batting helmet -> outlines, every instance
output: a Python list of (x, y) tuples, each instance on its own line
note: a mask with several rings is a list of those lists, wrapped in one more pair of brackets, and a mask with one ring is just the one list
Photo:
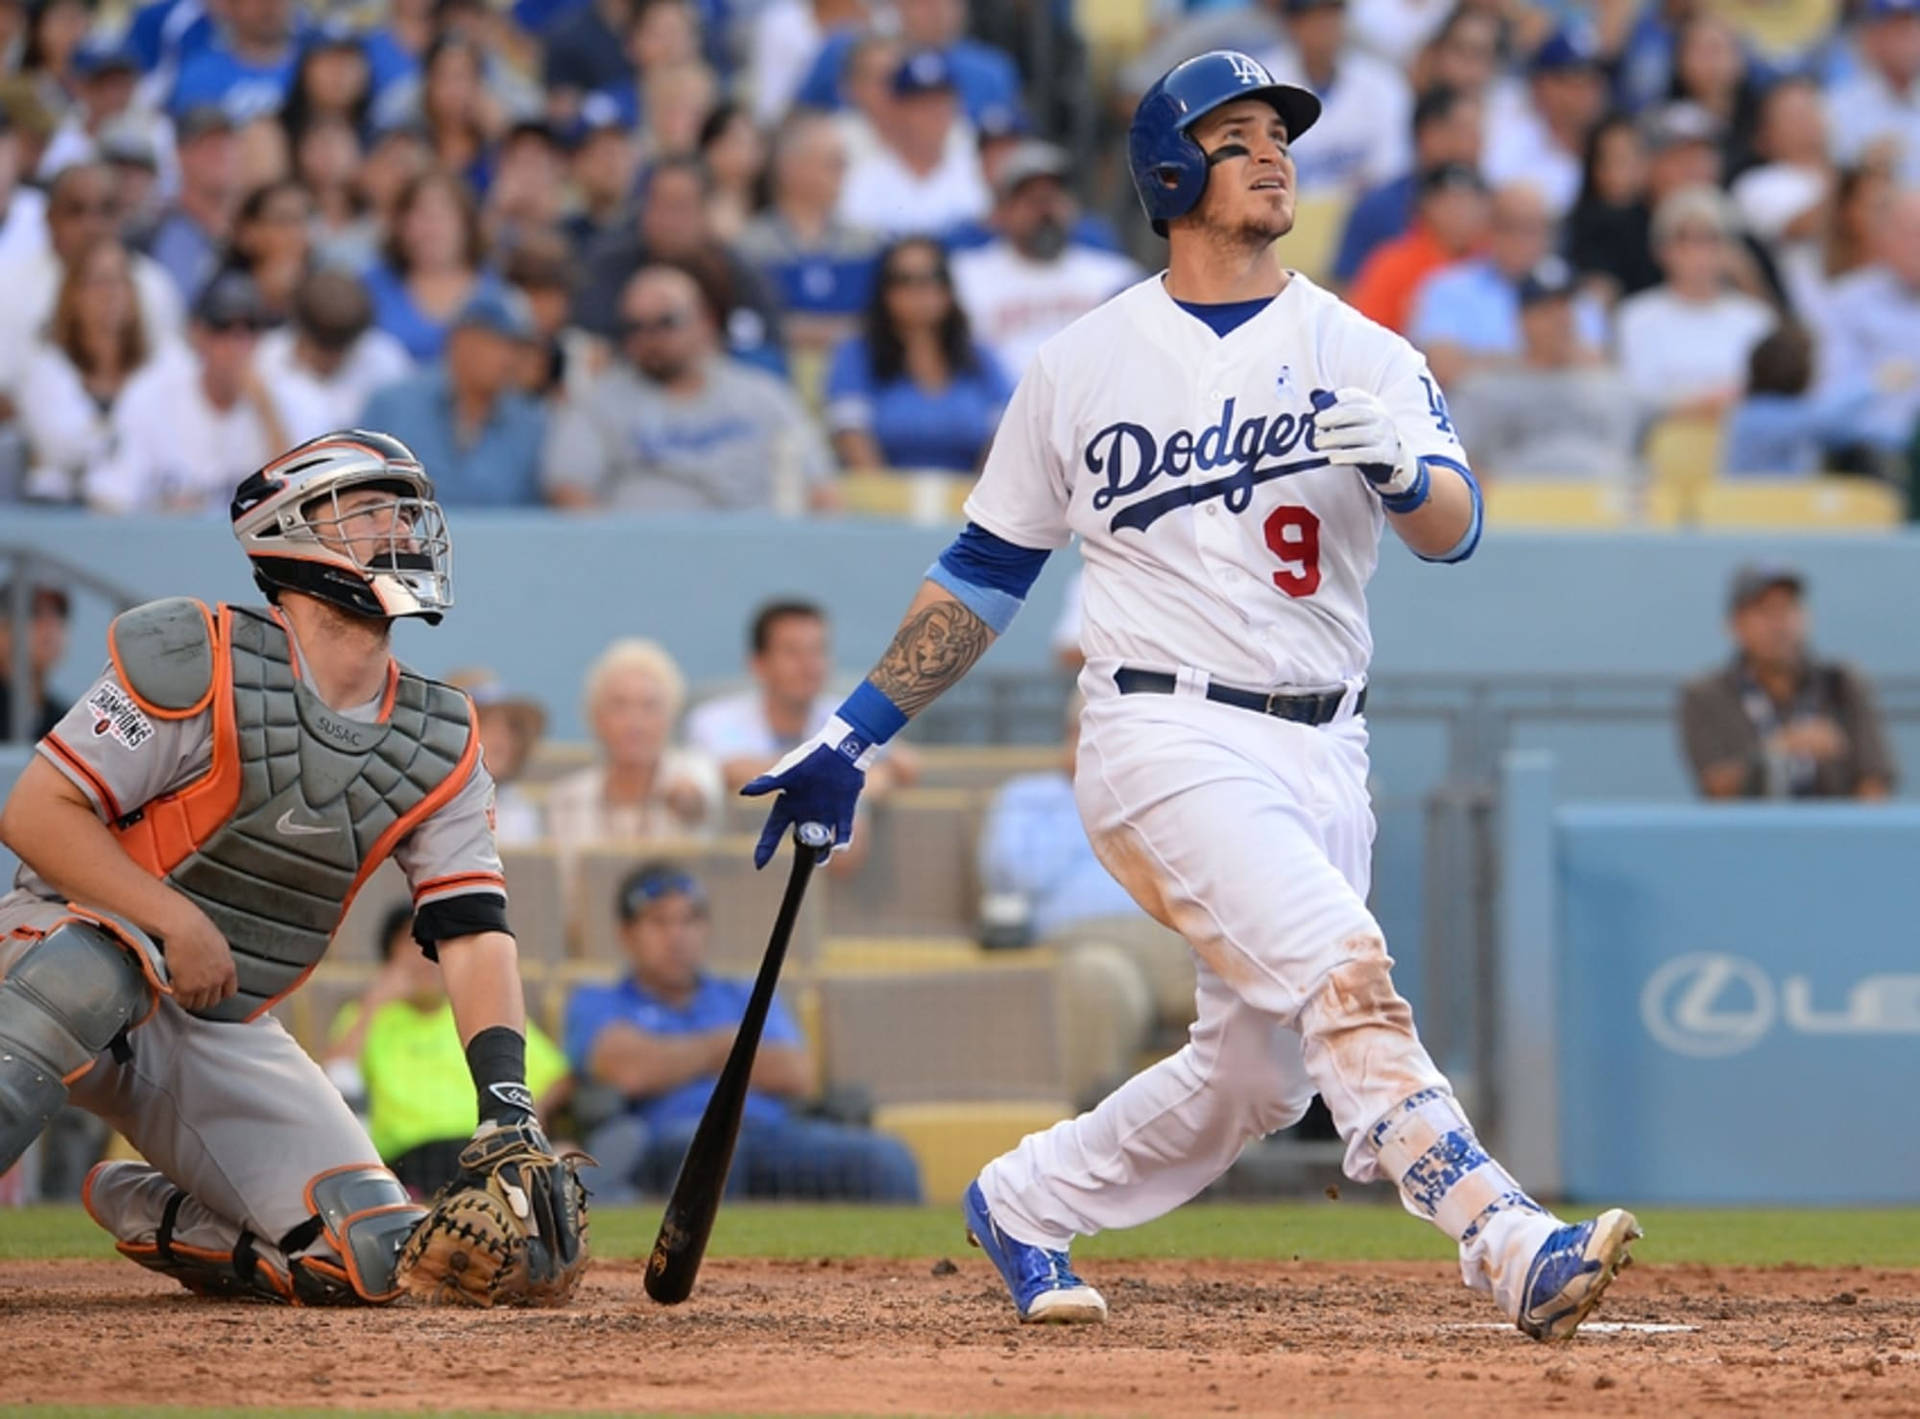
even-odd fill
[[(240, 484), (230, 508), (234, 535), (252, 562), (256, 582), (271, 600), (282, 590), (300, 591), (367, 618), (419, 616), (436, 625), (452, 602), (450, 537), (430, 480), (412, 450), (390, 434), (351, 428), (309, 440), (275, 459)], [(364, 488), (391, 494), (391, 501), (342, 512), (339, 495)], [(373, 511), (388, 514), (371, 534), (354, 529), (353, 520)]]
[(1157, 235), (1166, 236), (1168, 222), (1193, 210), (1204, 191), (1211, 163), (1209, 156), (1189, 134), (1193, 123), (1233, 100), (1248, 98), (1266, 101), (1278, 112), (1286, 127), (1289, 141), (1297, 140), (1320, 116), (1321, 101), (1307, 89), (1277, 82), (1259, 60), (1239, 51), (1217, 50), (1184, 61), (1163, 75), (1140, 100), (1130, 125), (1128, 143), (1129, 163), (1137, 193)]

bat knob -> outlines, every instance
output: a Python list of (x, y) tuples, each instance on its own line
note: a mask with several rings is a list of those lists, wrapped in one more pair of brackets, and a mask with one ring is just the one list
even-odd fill
[(832, 831), (827, 825), (815, 822), (804, 822), (797, 825), (795, 832), (795, 837), (798, 843), (810, 849), (821, 850), (831, 846), (833, 839)]

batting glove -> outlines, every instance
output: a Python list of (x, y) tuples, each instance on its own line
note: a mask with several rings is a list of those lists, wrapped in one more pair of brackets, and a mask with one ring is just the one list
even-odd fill
[(820, 850), (818, 860), (824, 861), (831, 851), (850, 843), (856, 803), (879, 747), (836, 714), (818, 733), (785, 756), (768, 772), (747, 783), (741, 790), (742, 797), (778, 793), (754, 853), (756, 869), (767, 865), (794, 822), (812, 822), (828, 826), (833, 832), (832, 843)]
[(1362, 389), (1348, 387), (1337, 390), (1329, 400), (1316, 400), (1314, 447), (1332, 463), (1357, 467), (1389, 511), (1410, 512), (1427, 500), (1430, 475), (1411, 451), (1405, 448), (1390, 413), (1376, 396)]

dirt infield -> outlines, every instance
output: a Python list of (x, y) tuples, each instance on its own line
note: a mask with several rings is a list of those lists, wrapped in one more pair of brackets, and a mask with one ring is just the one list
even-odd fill
[(710, 1261), (694, 1300), (670, 1312), (645, 1300), (637, 1262), (598, 1265), (574, 1308), (558, 1313), (481, 1313), (415, 1309), (318, 1313), (194, 1300), (122, 1262), (81, 1261), (0, 1263), (0, 1392), (9, 1402), (826, 1413), (1433, 1416), (1643, 1415), (1920, 1415), (1920, 1271), (1635, 1267), (1618, 1281), (1598, 1319), (1637, 1328), (1601, 1331), (1549, 1350), (1497, 1324), (1488, 1303), (1464, 1291), (1450, 1267), (1421, 1264), (1099, 1262), (1089, 1270), (1114, 1307), (1108, 1326), (1067, 1331), (1019, 1327), (978, 1254), (956, 1254), (957, 1270), (931, 1263)]

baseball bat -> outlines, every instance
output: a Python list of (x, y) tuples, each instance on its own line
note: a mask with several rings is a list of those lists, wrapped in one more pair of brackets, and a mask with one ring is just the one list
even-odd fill
[(662, 1305), (676, 1305), (690, 1296), (718, 1213), (739, 1132), (757, 1050), (804, 894), (820, 851), (831, 844), (831, 834), (823, 824), (802, 823), (794, 828), (794, 860), (768, 945), (735, 1039), (679, 1170), (650, 1257), (643, 1285), (651, 1298)]

